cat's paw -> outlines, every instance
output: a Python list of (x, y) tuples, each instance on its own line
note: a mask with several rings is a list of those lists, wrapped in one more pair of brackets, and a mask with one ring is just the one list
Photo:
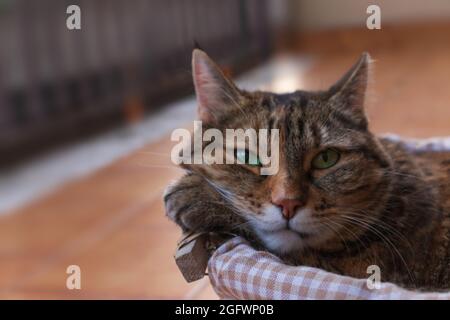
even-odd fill
[(186, 176), (175, 182), (169, 185), (164, 192), (164, 199), (166, 216), (171, 220), (178, 224), (184, 231), (189, 230), (197, 230), (201, 225), (201, 219), (203, 208), (197, 205), (202, 202), (199, 198), (198, 182), (196, 178), (190, 176)]
[(215, 192), (209, 186), (202, 178), (193, 174), (188, 174), (166, 188), (164, 195), (165, 209), (167, 217), (176, 223), (185, 231), (191, 230), (200, 231), (208, 231), (229, 228), (232, 224), (240, 222), (239, 217), (233, 214), (232, 210), (227, 206), (223, 199)]

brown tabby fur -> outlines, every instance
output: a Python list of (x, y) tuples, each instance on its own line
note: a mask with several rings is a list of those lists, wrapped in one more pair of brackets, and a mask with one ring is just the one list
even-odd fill
[[(378, 265), (381, 270), (381, 279), (410, 288), (433, 290), (450, 289), (450, 152), (410, 152), (403, 144), (376, 137), (369, 130), (363, 107), (369, 68), (369, 57), (366, 53), (338, 83), (326, 91), (316, 92), (297, 91), (289, 94), (276, 94), (265, 92), (245, 92), (237, 89), (204, 53), (196, 50), (193, 63), (194, 77), (199, 103), (199, 115), (205, 129), (213, 127), (223, 131), (227, 128), (280, 128), (280, 169), (274, 176), (259, 176), (257, 168), (241, 165), (183, 165), (189, 173), (168, 188), (164, 199), (168, 216), (185, 230), (228, 231), (244, 236), (256, 246), (274, 252), (288, 264), (313, 266), (337, 273), (367, 279), (367, 266)], [(286, 249), (283, 243), (273, 248), (260, 233), (270, 233), (271, 226), (266, 223), (264, 209), (271, 204), (271, 195), (281, 190), (286, 197), (302, 199), (312, 214), (307, 228), (286, 238)], [(311, 160), (320, 150), (332, 147), (340, 152), (340, 159), (335, 166), (323, 170), (311, 169)], [(300, 245), (289, 246), (294, 238)], [(280, 213), (279, 220), (284, 221)]]

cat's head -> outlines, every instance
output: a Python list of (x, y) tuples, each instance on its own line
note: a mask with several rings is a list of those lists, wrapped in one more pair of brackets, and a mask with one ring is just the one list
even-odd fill
[[(245, 164), (190, 165), (189, 169), (201, 175), (230, 202), (230, 206), (248, 222), (245, 226), (269, 249), (280, 254), (286, 254), (307, 247), (332, 247), (336, 243), (359, 236), (363, 229), (354, 223), (342, 223), (359, 214), (374, 218), (380, 205), (384, 202), (389, 186), (387, 170), (390, 166), (390, 161), (377, 140), (368, 130), (368, 123), (364, 109), (364, 104), (369, 72), (370, 57), (365, 52), (354, 66), (335, 84), (325, 91), (312, 92), (300, 91), (283, 94), (264, 92), (247, 92), (240, 90), (224, 75), (213, 61), (201, 50), (193, 50), (193, 73), (198, 105), (198, 115), (203, 124), (204, 129), (215, 128), (226, 134), (226, 129), (279, 129), (279, 157), (278, 172), (273, 175), (260, 175), (261, 163)], [(235, 151), (237, 157), (248, 154), (244, 147)]]

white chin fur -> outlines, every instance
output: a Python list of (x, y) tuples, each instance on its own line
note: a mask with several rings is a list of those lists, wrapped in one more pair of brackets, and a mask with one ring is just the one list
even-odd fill
[(266, 247), (277, 253), (283, 254), (303, 249), (306, 245), (305, 240), (300, 237), (299, 234), (293, 231), (309, 233), (313, 230), (309, 230), (304, 226), (310, 222), (312, 213), (310, 209), (305, 208), (298, 210), (297, 214), (289, 223), (291, 230), (286, 227), (286, 220), (282, 217), (281, 210), (277, 207), (273, 205), (267, 205), (263, 210), (261, 215), (252, 221), (253, 228)]
[(260, 231), (256, 230), (257, 234), (263, 242), (265, 246), (271, 250), (281, 254), (287, 253), (300, 250), (303, 248), (304, 244), (302, 240), (299, 235), (292, 231), (287, 229), (276, 231)]

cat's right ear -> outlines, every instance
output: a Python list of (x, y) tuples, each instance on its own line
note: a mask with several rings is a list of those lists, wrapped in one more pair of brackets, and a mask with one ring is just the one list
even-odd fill
[(192, 71), (198, 106), (198, 115), (199, 119), (207, 123), (213, 123), (218, 121), (221, 114), (227, 113), (227, 108), (233, 105), (239, 104), (240, 96), (239, 90), (236, 87), (223, 73), (220, 69), (209, 57), (206, 53), (199, 49), (194, 49), (192, 59)]

